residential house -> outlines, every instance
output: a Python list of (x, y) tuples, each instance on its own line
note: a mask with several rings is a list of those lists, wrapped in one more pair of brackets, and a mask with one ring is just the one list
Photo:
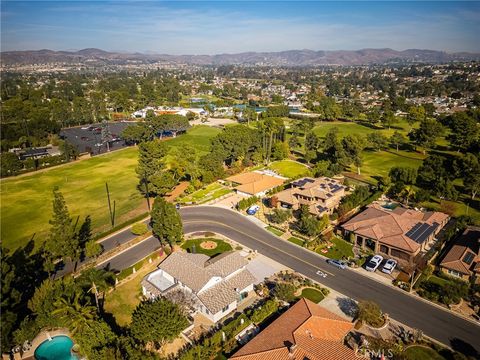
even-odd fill
[(269, 175), (259, 172), (248, 172), (235, 175), (226, 178), (226, 180), (236, 184), (235, 190), (239, 194), (246, 196), (263, 196), (269, 191), (283, 184), (286, 179), (282, 177)]
[(457, 238), (453, 245), (439, 265), (441, 270), (446, 274), (460, 278), (467, 281), (474, 276), (475, 282), (480, 283), (480, 227), (468, 226), (462, 235)]
[(325, 177), (315, 178), (306, 177), (297, 180), (291, 183), (291, 187), (274, 195), (278, 200), (279, 206), (291, 208), (296, 210), (302, 205), (308, 205), (311, 214), (320, 217), (324, 214), (331, 214), (335, 208), (339, 205), (340, 201), (345, 195), (345, 191), (346, 187), (337, 180)]
[(315, 304), (309, 300), (302, 298), (288, 310), (233, 355), (230, 359), (235, 360), (265, 360), (269, 359), (282, 360), (343, 360), (358, 359), (354, 351), (344, 344), (345, 337), (353, 328), (353, 323)]
[(400, 261), (411, 263), (415, 261), (416, 256), (427, 251), (435, 241), (435, 237), (441, 229), (445, 226), (449, 219), (449, 215), (439, 212), (425, 212), (409, 209), (399, 206), (394, 209), (385, 208), (375, 202), (365, 210), (345, 223), (341, 226), (345, 236), (353, 236), (354, 243), (358, 246), (364, 249), (369, 249), (376, 253), (380, 253), (390, 257), (396, 258)]
[(144, 295), (149, 298), (153, 298), (165, 295), (172, 291), (180, 290), (191, 296), (196, 310), (215, 323), (236, 309), (239, 303), (246, 299), (253, 288), (256, 278), (246, 269), (247, 261), (237, 252), (227, 252), (211, 258), (203, 254), (196, 254), (181, 252), (174, 252), (163, 261), (156, 270), (146, 276), (142, 282), (142, 290)]

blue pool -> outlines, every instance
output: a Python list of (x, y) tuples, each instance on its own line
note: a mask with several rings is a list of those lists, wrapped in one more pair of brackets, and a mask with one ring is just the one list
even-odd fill
[(37, 349), (35, 350), (34, 357), (37, 360), (78, 360), (78, 356), (71, 354), (71, 350), (73, 345), (73, 341), (67, 336), (61, 335), (59, 336), (54, 336), (51, 340), (47, 340), (41, 343)]

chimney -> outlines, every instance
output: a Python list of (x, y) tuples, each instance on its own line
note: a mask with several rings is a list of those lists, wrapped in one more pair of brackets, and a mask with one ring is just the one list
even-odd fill
[(298, 345), (294, 344), (290, 346), (288, 350), (289, 350), (289, 355), (293, 355), (297, 347), (297, 346)]

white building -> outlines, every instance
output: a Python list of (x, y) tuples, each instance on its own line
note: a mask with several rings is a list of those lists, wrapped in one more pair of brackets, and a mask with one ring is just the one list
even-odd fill
[(227, 252), (212, 258), (202, 254), (195, 254), (180, 252), (174, 252), (159, 265), (158, 269), (146, 276), (142, 282), (142, 290), (144, 295), (149, 298), (153, 298), (164, 295), (171, 291), (181, 290), (191, 295), (194, 301), (196, 310), (215, 323), (230, 313), (236, 310), (239, 303), (246, 299), (253, 288), (256, 278), (246, 269), (247, 261), (237, 252)]

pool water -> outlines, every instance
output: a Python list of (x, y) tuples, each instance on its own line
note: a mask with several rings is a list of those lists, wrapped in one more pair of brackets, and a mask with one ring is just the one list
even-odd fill
[(37, 349), (35, 350), (34, 357), (37, 360), (78, 360), (78, 356), (71, 354), (71, 350), (73, 345), (73, 341), (67, 336), (61, 335), (59, 336), (54, 336), (51, 340), (47, 340), (41, 343)]

